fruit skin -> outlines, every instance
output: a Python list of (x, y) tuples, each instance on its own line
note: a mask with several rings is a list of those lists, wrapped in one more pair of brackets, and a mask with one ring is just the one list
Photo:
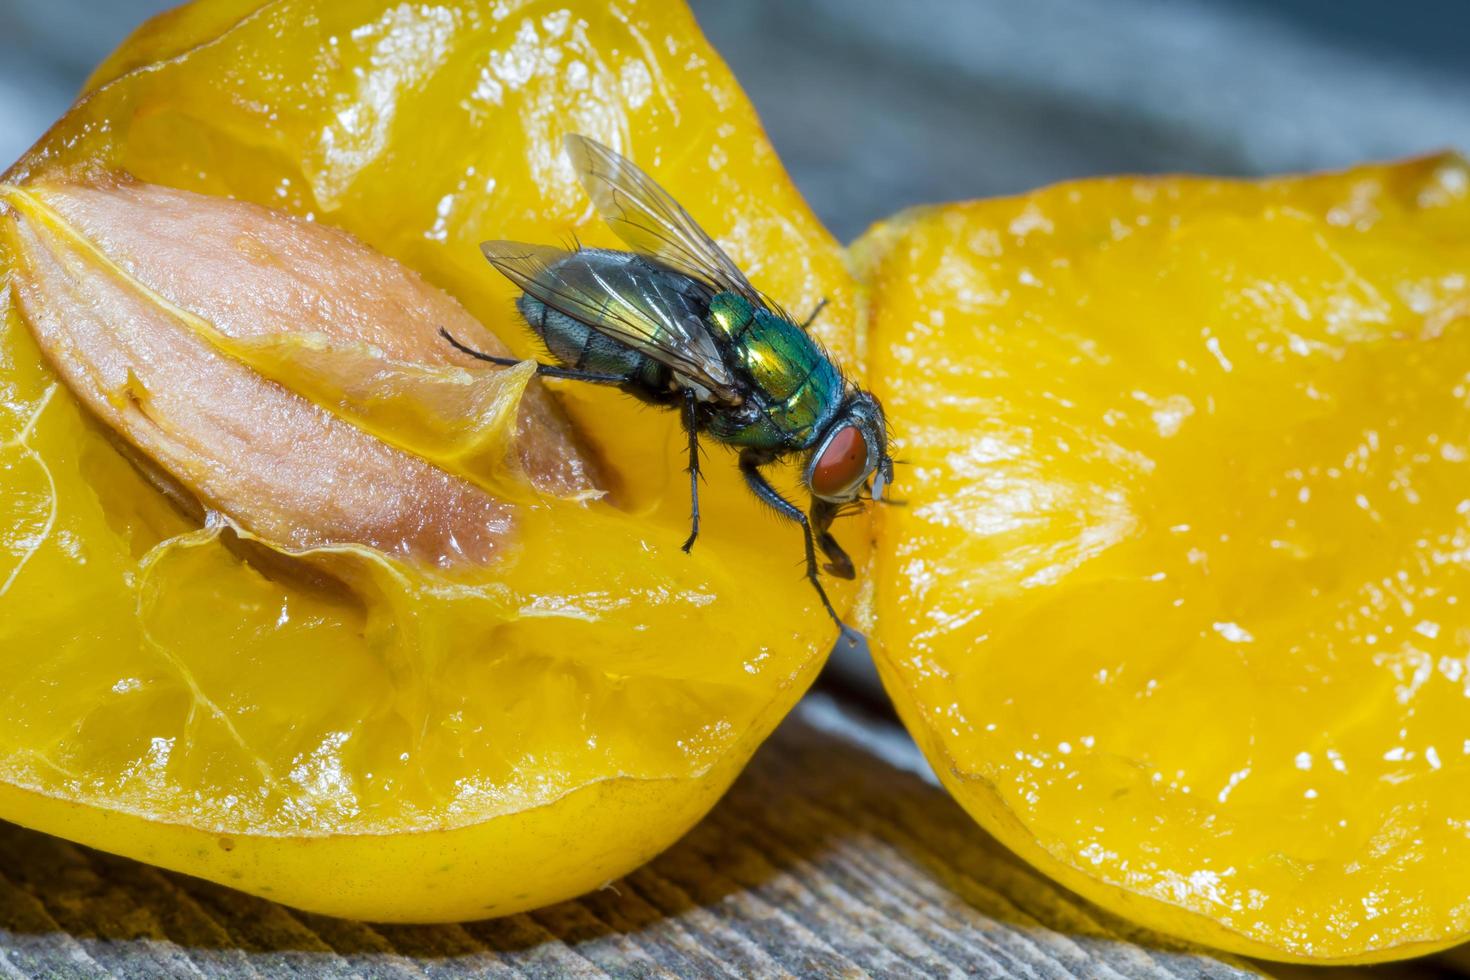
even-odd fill
[(591, 783), (542, 807), (464, 827), (403, 833), (270, 836), (219, 833), (181, 824), (161, 823), (123, 811), (80, 804), (0, 783), (0, 809), (10, 821), (142, 861), (205, 878), (303, 910), (356, 919), (410, 923), (436, 923), (495, 917), (544, 906), (605, 886), (649, 860), (693, 826), (712, 807), (743, 766), (743, 760), (732, 756), (698, 779), (672, 784), (632, 779)]
[(899, 491), (909, 506), (880, 511), (869, 623), (883, 683), (944, 783), (985, 828), (1044, 872), (1097, 903), (1164, 932), (1248, 955), (1308, 962), (1360, 962), (1416, 955), (1462, 941), (1470, 931), (1470, 843), (1461, 824), (1470, 807), (1470, 732), (1465, 705), (1465, 494), (1470, 425), (1463, 379), (1470, 371), (1470, 168), (1458, 157), (1441, 157), (1338, 174), (1250, 183), (1189, 178), (1107, 179), (1053, 187), (1019, 198), (919, 209), (874, 228), (855, 249), (871, 302), (870, 374), (900, 441)]
[[(148, 484), (45, 369), (0, 272), (0, 435), (4, 541), (0, 553), (0, 664), (13, 680), (0, 703), (0, 817), (322, 912), (402, 922), (502, 915), (572, 896), (623, 874), (672, 842), (713, 803), (815, 675), (833, 639), (830, 624), (798, 578), (799, 538), (751, 502), (731, 464), (710, 460), (704, 533), (692, 557), (679, 555), (688, 517), (675, 418), (641, 411), (617, 393), (565, 386), (557, 394), (600, 455), (617, 506), (550, 500), (521, 510), (518, 546), (487, 577), (446, 580), (351, 554), (354, 601), (318, 582), (290, 577), (194, 527)], [(855, 297), (842, 254), (797, 197), (736, 85), (680, 4), (580, 4), (560, 10), (477, 3), (289, 2), (197, 4), (148, 25), (94, 76), (89, 93), (2, 181), (23, 189), (120, 171), (146, 182), (249, 201), (343, 228), (443, 288), (522, 355), (534, 353), (514, 312), (512, 290), (479, 258), (479, 240), (575, 233), (588, 244), (612, 244), (558, 154), (563, 133), (580, 130), (625, 152), (665, 183), (769, 293), (794, 309), (832, 298), (817, 332), (840, 358), (854, 358)], [(863, 537), (854, 520), (839, 535)]]

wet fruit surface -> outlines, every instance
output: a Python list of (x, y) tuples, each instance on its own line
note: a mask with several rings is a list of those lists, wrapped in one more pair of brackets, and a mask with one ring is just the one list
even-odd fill
[[(840, 356), (851, 356), (853, 293), (839, 251), (798, 199), (761, 134), (752, 112), (682, 6), (275, 2), (198, 4), (146, 26), (95, 78), (93, 90), (5, 180), (0, 236), (0, 817), (324, 912), (380, 919), (433, 920), (502, 914), (567, 897), (617, 877), (667, 845), (712, 803), (802, 690), (834, 638), (830, 622), (799, 577), (800, 536), (750, 499), (724, 454), (712, 448), (699, 543), (681, 554), (689, 506), (676, 418), (639, 408), (617, 392), (560, 386), (554, 393), (580, 435), (573, 438), (535, 382), (498, 454), (444, 422), (480, 368), (415, 341), (446, 315), (481, 324), (523, 355), (535, 354), (507, 283), (484, 264), (476, 246), (485, 237), (609, 244), (560, 153), (564, 132), (585, 132), (646, 166), (750, 271), (754, 282), (794, 310), (831, 296), (819, 333)], [(364, 485), (416, 473), (453, 497), (443, 514), (486, 518), (485, 542), (439, 525), (436, 498), (372, 493), (402, 523), (335, 525), (333, 460), (380, 460)], [(303, 437), (292, 442), (306, 465), (283, 469), (249, 499), (249, 458), (221, 449), (252, 430), (338, 434), (358, 450)], [(361, 243), (264, 222), (226, 201), (210, 205), (178, 192), (227, 196), (351, 232)], [(199, 235), (201, 269), (171, 226)], [(498, 464), (514, 457), (530, 484)]]
[(909, 506), (882, 511), (873, 608), (880, 670), (903, 715), (948, 786), (981, 823), (1042, 868), (1093, 900), (1175, 934), (1260, 956), (1323, 959), (1397, 957), (1462, 940), (1470, 929), (1470, 668), (1467, 664), (1470, 498), (1470, 168), (1445, 158), (1337, 175), (1251, 184), (1186, 179), (1107, 180), (1057, 187), (1022, 198), (919, 210), (874, 230), (858, 248), (873, 294), (872, 376), (901, 442), (898, 490)]

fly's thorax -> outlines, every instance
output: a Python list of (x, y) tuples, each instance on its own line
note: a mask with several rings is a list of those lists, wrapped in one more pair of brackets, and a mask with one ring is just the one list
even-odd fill
[(808, 448), (837, 409), (843, 397), (843, 383), (837, 368), (801, 327), (732, 293), (721, 293), (710, 302), (709, 319), (712, 331), (722, 338), (727, 360), (749, 393), (744, 405), (711, 422), (711, 434), (731, 444), (783, 452)]
[(824, 353), (802, 328), (781, 317), (763, 310), (755, 310), (746, 324), (732, 339), (731, 355), (738, 371), (773, 404), (783, 404), (788, 411), (797, 411), (805, 400), (813, 404), (841, 391), (829, 391), (838, 376), (836, 370)]
[(727, 292), (722, 292), (715, 295), (710, 301), (708, 317), (711, 329), (731, 344), (738, 344), (754, 319), (755, 309), (750, 302), (738, 294)]

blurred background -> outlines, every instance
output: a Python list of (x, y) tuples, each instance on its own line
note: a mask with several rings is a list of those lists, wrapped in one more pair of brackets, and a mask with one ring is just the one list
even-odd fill
[[(1470, 0), (904, 0), (691, 0), (696, 14), (751, 96), (785, 162), (816, 211), (840, 238), (851, 239), (872, 221), (908, 204), (1014, 192), (1071, 177), (1112, 172), (1188, 171), (1242, 175), (1331, 167), (1455, 146), (1470, 151)], [(92, 66), (144, 17), (173, 5), (169, 0), (0, 0), (0, 166), (15, 159), (64, 109)]]

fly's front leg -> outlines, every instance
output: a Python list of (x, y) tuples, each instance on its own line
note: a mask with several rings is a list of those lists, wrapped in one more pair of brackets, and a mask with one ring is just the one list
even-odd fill
[[(591, 383), (615, 385), (624, 383), (628, 380), (625, 376), (579, 370), (537, 363), (537, 376), (548, 378), (583, 381)], [(482, 361), (502, 366), (514, 366), (521, 363), (520, 359), (483, 353), (464, 344), (441, 327), (439, 334), (460, 352)]]
[(807, 516), (796, 506), (784, 498), (767, 480), (759, 468), (762, 461), (759, 455), (747, 451), (741, 453), (739, 465), (743, 476), (752, 492), (782, 516), (800, 525), (804, 534), (806, 569), (807, 578), (815, 589), (825, 609), (839, 629), (841, 636), (851, 645), (857, 645), (860, 636), (843, 622), (836, 612), (819, 578), (813, 530)]
[(829, 529), (838, 512), (838, 506), (828, 501), (814, 499), (810, 513), (812, 525), (817, 538), (817, 543), (828, 560), (825, 570), (835, 577), (849, 580), (855, 578), (855, 568), (850, 558), (831, 533)]
[(691, 512), (691, 532), (681, 548), (686, 554), (690, 552), (698, 536), (700, 524), (699, 497), (700, 466), (697, 421), (697, 399), (693, 390), (686, 389), (683, 416), (684, 425), (688, 438), (689, 460), (687, 470), (690, 477)]
[(823, 297), (816, 305), (805, 321), (801, 325), (803, 330), (808, 329), (829, 302), (828, 298)]

